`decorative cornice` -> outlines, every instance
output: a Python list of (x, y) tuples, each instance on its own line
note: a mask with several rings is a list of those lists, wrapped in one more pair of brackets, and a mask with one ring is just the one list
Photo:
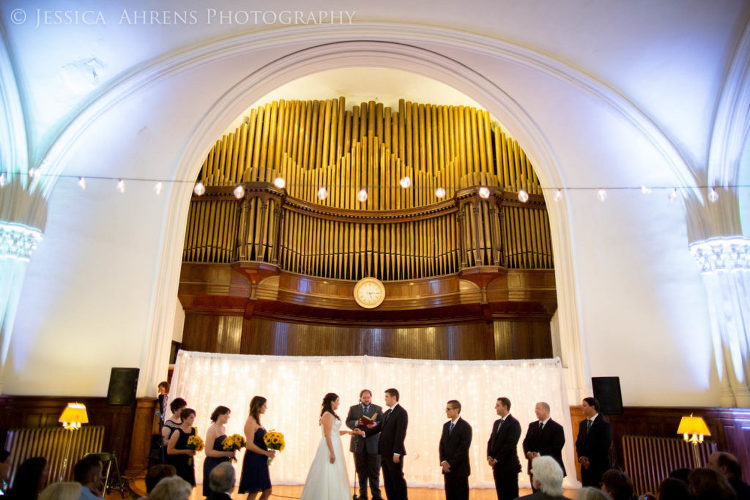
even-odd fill
[(690, 252), (696, 260), (702, 273), (717, 271), (725, 271), (750, 270), (750, 238), (739, 236), (734, 237), (718, 237), (700, 241), (690, 244)]
[(42, 239), (42, 233), (37, 229), (18, 224), (4, 222), (0, 221), (0, 259), (4, 259), (8, 258), (29, 261), (32, 254), (38, 244)]

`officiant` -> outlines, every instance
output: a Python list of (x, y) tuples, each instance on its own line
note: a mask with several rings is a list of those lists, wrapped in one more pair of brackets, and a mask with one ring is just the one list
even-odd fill
[[(380, 464), (381, 460), (378, 449), (379, 432), (366, 438), (354, 434), (351, 439), (350, 450), (354, 456), (354, 461), (360, 487), (359, 500), (367, 500), (367, 486), (368, 480), (373, 500), (381, 500), (379, 485)], [(363, 416), (377, 423), (381, 422), (383, 412), (381, 407), (372, 403), (372, 394), (370, 390), (364, 388), (359, 395), (359, 403), (350, 407), (346, 420), (346, 425), (351, 429), (359, 428), (367, 431), (363, 421), (359, 421)]]

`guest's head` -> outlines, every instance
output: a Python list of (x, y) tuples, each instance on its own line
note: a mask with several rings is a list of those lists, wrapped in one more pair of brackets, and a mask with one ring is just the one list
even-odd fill
[(610, 469), (603, 474), (601, 481), (601, 489), (608, 494), (615, 500), (631, 500), (633, 496), (633, 485), (631, 480), (627, 474), (622, 471), (615, 469)]
[(690, 491), (687, 483), (679, 479), (673, 478), (665, 478), (660, 485), (658, 499), (661, 500), (681, 500), (690, 498)]
[(499, 397), (496, 402), (495, 408), (498, 415), (503, 418), (509, 414), (511, 406), (511, 402), (509, 398), (505, 397)]
[(74, 468), (74, 477), (75, 481), (93, 491), (98, 491), (101, 485), (103, 465), (101, 458), (95, 454), (88, 454), (77, 462)]
[(180, 412), (180, 417), (183, 427), (192, 426), (195, 419), (196, 413), (194, 409), (190, 408), (183, 408)]
[(173, 465), (167, 464), (160, 464), (150, 467), (146, 476), (145, 481), (147, 493), (151, 493), (154, 488), (162, 479), (176, 475), (176, 469)]
[(399, 400), (400, 396), (398, 390), (394, 388), (390, 388), (385, 390), (385, 394), (384, 396), (385, 402), (388, 407), (393, 407)]
[(532, 461), (532, 483), (535, 488), (550, 496), (561, 496), (563, 493), (562, 481), (563, 483), (563, 472), (556, 460), (549, 456), (537, 456)]
[(592, 397), (588, 397), (583, 399), (581, 407), (584, 414), (587, 418), (593, 417), (595, 415), (600, 411), (600, 406), (599, 402), (596, 398)]
[(170, 409), (174, 416), (177, 416), (179, 419), (179, 414), (181, 410), (187, 406), (185, 399), (181, 398), (176, 398), (170, 402)]
[(360, 391), (359, 398), (361, 403), (365, 405), (369, 405), (371, 403), (372, 397), (372, 392), (368, 389), (362, 389), (364, 390)]
[(742, 471), (740, 463), (734, 455), (726, 452), (715, 452), (710, 455), (708, 462), (708, 467), (720, 473), (729, 479), (736, 477), (741, 479), (742, 475)]
[(697, 468), (692, 471), (687, 478), (691, 493), (696, 500), (730, 500), (736, 497), (735, 492), (726, 478), (720, 473), (708, 468)]
[(686, 468), (679, 468), (673, 470), (669, 473), (669, 477), (680, 480), (687, 484), (688, 482), (688, 477), (692, 469)]
[(547, 420), (550, 416), (550, 407), (548, 403), (544, 402), (538, 402), (535, 406), (535, 415), (539, 421), (543, 421)]
[(211, 414), (210, 419), (213, 422), (217, 422), (221, 424), (226, 424), (229, 419), (231, 411), (228, 407), (224, 406), (217, 406)]
[(260, 415), (266, 411), (267, 405), (267, 399), (261, 396), (254, 396), (251, 401), (250, 406), (249, 412), (252, 417), (258, 422), (260, 418)]
[(235, 472), (233, 466), (227, 462), (223, 462), (213, 468), (209, 476), (209, 486), (212, 491), (220, 493), (230, 493), (235, 484)]
[(158, 384), (158, 393), (161, 394), (168, 394), (170, 388), (170, 384), (166, 381), (163, 381)]
[(18, 468), (15, 474), (12, 487), (9, 493), (12, 498), (20, 498), (34, 500), (38, 498), (39, 492), (43, 489), (46, 484), (49, 473), (49, 469), (47, 461), (44, 457), (33, 457), (24, 461)]
[(455, 400), (449, 400), (446, 405), (446, 415), (448, 419), (455, 420), (460, 415), (461, 409), (461, 405), (459, 401)]
[(326, 411), (336, 416), (335, 411), (339, 406), (340, 402), (339, 396), (334, 393), (327, 393), (324, 397), (322, 402), (321, 413), (321, 417)]
[(10, 463), (10, 453), (4, 449), (0, 449), (0, 482), (4, 481), (7, 483), (9, 479)]
[(57, 482), (49, 485), (39, 494), (38, 500), (79, 500), (82, 492), (82, 485), (77, 482)]
[(585, 487), (580, 489), (576, 497), (577, 500), (612, 500), (610, 496), (606, 493), (599, 489), (591, 487)]
[(173, 476), (164, 478), (157, 484), (149, 495), (149, 500), (189, 500), (192, 490), (192, 486), (185, 480), (178, 476)]

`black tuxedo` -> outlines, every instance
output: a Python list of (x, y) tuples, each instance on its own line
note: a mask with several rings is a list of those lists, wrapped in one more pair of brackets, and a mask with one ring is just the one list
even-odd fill
[(576, 449), (578, 457), (588, 457), (590, 464), (588, 469), (581, 467), (581, 473), (583, 486), (590, 486), (599, 487), (602, 475), (610, 468), (609, 451), (612, 440), (612, 431), (610, 423), (599, 414), (593, 422), (589, 431), (587, 433), (587, 424), (588, 418), (579, 423), (579, 431), (576, 442)]
[(487, 457), (494, 458), (497, 462), (493, 467), (493, 475), (499, 500), (511, 500), (518, 497), (518, 473), (522, 470), (517, 452), (517, 445), (521, 435), (521, 427), (519, 422), (509, 413), (500, 426), (501, 418), (495, 421), (487, 447)]
[[(566, 473), (561, 454), (565, 441), (564, 431), (562, 426), (550, 418), (540, 431), (540, 421), (535, 421), (530, 423), (525, 437), (522, 444), (525, 456), (529, 452), (537, 452), (539, 455), (550, 456), (556, 460), (562, 469), (564, 477)], [(528, 473), (531, 474), (531, 460), (528, 460)]]
[(440, 463), (447, 462), (450, 467), (450, 472), (444, 474), (446, 500), (468, 500), (469, 496), (468, 476), (470, 475), (469, 449), (472, 438), (472, 428), (464, 419), (458, 418), (452, 431), (450, 429), (451, 420), (444, 424), (439, 445)]
[[(381, 498), (379, 487), (379, 481), (381, 462), (381, 458), (378, 452), (379, 435), (375, 434), (365, 438), (355, 435), (351, 436), (350, 450), (354, 456), (355, 467), (359, 482), (360, 490), (359, 499), (367, 500), (367, 486), (369, 482), (372, 499), (377, 500)], [(372, 418), (375, 414), (375, 422), (381, 422), (383, 418), (382, 407), (371, 403), (366, 410), (361, 403), (350, 407), (346, 420), (346, 425), (352, 430), (356, 428), (359, 417), (366, 416)], [(364, 431), (366, 428), (361, 427)]]
[[(408, 423), (408, 415), (406, 411), (401, 405), (397, 404), (392, 409), (385, 412), (382, 420), (374, 428), (367, 430), (367, 436), (380, 432), (378, 446), (384, 478), (386, 493), (388, 500), (407, 500), (407, 488), (403, 473), (403, 463), (406, 452), (404, 445)], [(393, 463), (393, 454), (399, 454), (401, 458), (399, 463)]]

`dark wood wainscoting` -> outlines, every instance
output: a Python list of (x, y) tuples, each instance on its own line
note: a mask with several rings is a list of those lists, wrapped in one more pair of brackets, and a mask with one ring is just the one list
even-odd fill
[[(658, 437), (679, 437), (676, 433), (681, 417), (692, 414), (704, 418), (711, 432), (710, 439), (716, 441), (719, 451), (727, 451), (735, 455), (742, 465), (744, 481), (750, 482), (750, 409), (738, 408), (700, 408), (678, 407), (625, 407), (622, 415), (610, 415), (605, 417), (612, 423), (616, 460), (621, 467), (624, 462), (622, 440), (623, 435), (634, 435)], [(578, 423), (585, 419), (579, 406), (571, 406), (574, 441), (578, 433)], [(580, 479), (580, 470), (577, 475)]]

